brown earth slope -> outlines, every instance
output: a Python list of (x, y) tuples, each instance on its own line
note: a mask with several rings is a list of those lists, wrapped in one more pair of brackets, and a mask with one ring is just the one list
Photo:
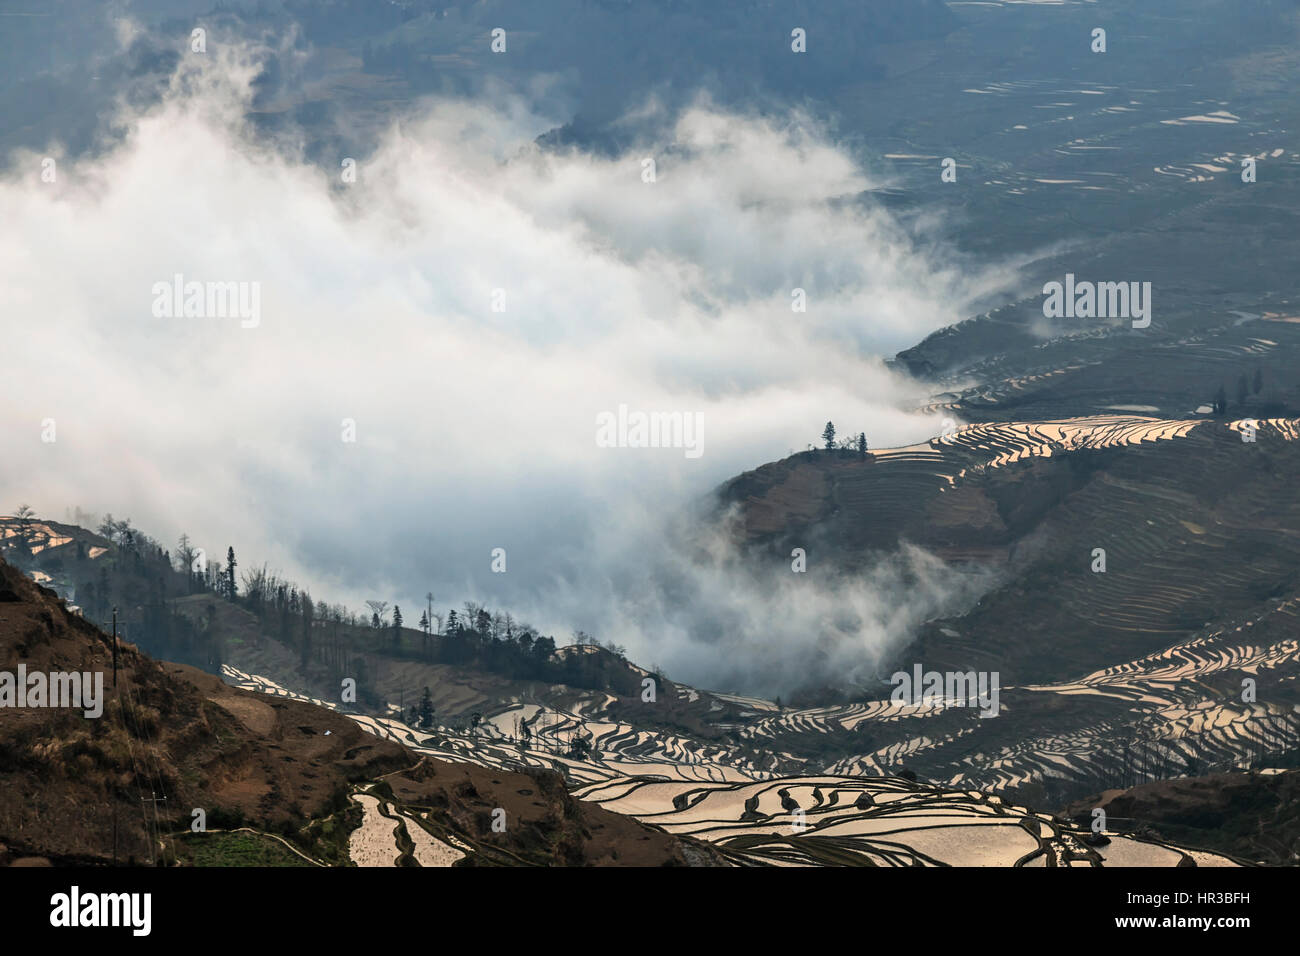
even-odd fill
[[(996, 571), (998, 584), (962, 617), (924, 628), (915, 643), (900, 654), (900, 662), (922, 660), (937, 670), (998, 670), (1004, 684), (1061, 680), (1168, 646), (1213, 621), (1244, 613), (1262, 601), (1294, 592), (1300, 583), (1300, 502), (1292, 492), (1300, 451), (1292, 419), (1261, 424), (1257, 442), (1249, 443), (1223, 420), (1195, 422), (1105, 416), (1066, 423), (1011, 423), (972, 427), (922, 446), (857, 454), (802, 453), (743, 474), (719, 488), (719, 514), (734, 515), (728, 526), (756, 560), (783, 571), (793, 547), (803, 547), (814, 561), (809, 574), (853, 576), (907, 541), (957, 567)], [(1094, 558), (1104, 551), (1106, 574), (1094, 570)]]
[(1091, 821), (1093, 808), (1105, 810), (1110, 828), (1119, 830), (1137, 828), (1154, 837), (1194, 845), (1224, 853), (1243, 861), (1269, 865), (1300, 866), (1300, 770), (1280, 772), (1225, 773), (1152, 782), (1126, 790), (1109, 790), (1071, 804), (1061, 814), (1085, 825)]
[[(103, 672), (103, 716), (89, 719), (81, 709), (7, 707), (0, 711), (0, 863), (47, 861), (57, 864), (172, 861), (168, 834), (188, 830), (196, 807), (204, 810), (209, 830), (243, 826), (283, 835), (316, 857), (342, 863), (320, 844), (332, 820), (357, 825), (347, 797), (353, 786), (383, 778), (400, 802), (425, 806), (445, 828), (475, 848), (465, 864), (670, 865), (711, 860), (676, 838), (569, 797), (557, 779), (436, 763), (366, 732), (346, 716), (308, 704), (245, 692), (192, 667), (153, 660), (130, 644), (120, 644), (114, 690), (112, 638), (65, 608), (59, 598), (0, 560), (0, 670)], [(506, 809), (509, 824), (504, 834), (483, 827), (497, 806)]]

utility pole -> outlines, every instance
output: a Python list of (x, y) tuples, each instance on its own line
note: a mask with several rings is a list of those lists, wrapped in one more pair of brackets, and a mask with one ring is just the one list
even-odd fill
[(113, 629), (113, 687), (117, 688), (118, 652), (117, 615), (117, 609), (115, 606), (112, 611), (113, 615), (112, 625)]
[[(154, 814), (154, 823), (153, 832), (150, 836), (151, 866), (156, 862), (155, 853), (155, 844), (161, 842), (160, 837), (160, 828), (158, 824), (158, 814), (157, 805), (159, 801), (166, 802), (166, 797), (157, 797), (156, 792), (151, 792), (151, 798), (141, 798), (142, 803), (147, 801), (152, 802)], [(146, 823), (148, 822), (147, 813), (146, 815)]]

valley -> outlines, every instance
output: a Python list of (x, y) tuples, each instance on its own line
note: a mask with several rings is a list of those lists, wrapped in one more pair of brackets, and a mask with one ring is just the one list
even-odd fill
[[(0, 288), (5, 291), (0, 477), (12, 514), (0, 514), (0, 866), (90, 869), (826, 868), (1244, 868), (1300, 866), (1300, 147), (1300, 7), (1292, 0), (1099, 2), (459, 0), (124, 1), (106, 12), (51, 0), (50, 9), (0, 11)], [(95, 695), (28, 696), (27, 675), (43, 688), (94, 687)], [(481, 893), (523, 907), (535, 887)], [(1053, 902), (1058, 930), (1081, 912)]]

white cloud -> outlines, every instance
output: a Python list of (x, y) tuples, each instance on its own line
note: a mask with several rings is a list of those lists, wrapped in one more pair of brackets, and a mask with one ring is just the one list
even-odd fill
[[(673, 138), (615, 157), (538, 150), (531, 141), (557, 123), (522, 101), (431, 101), (390, 129), (349, 187), (279, 143), (259, 142), (242, 119), (256, 68), (250, 51), (226, 46), (205, 57), (186, 57), (165, 101), (140, 115), (123, 115), (129, 135), (101, 155), (60, 163), (58, 183), (41, 183), (38, 156), (16, 156), (0, 182), (0, 312), (4, 317), (2, 501), (27, 501), (56, 518), (71, 504), (131, 517), (145, 531), (168, 541), (183, 530), (214, 554), (233, 542), (245, 567), (265, 561), (334, 601), (376, 596), (416, 605), (429, 587), (444, 605), (474, 598), (528, 614), (561, 637), (578, 625), (626, 644), (637, 658), (659, 661), (685, 680), (723, 674), (693, 649), (687, 617), (675, 612), (670, 643), (635, 597), (608, 590), (645, 556), (673, 560), (665, 532), (691, 503), (725, 478), (815, 441), (827, 417), (883, 446), (914, 441), (934, 428), (902, 407), (921, 393), (887, 371), (879, 359), (962, 317), (974, 302), (1008, 284), (1008, 270), (974, 268), (929, 235), (915, 236), (864, 196), (873, 180), (806, 115), (770, 119), (724, 113), (705, 102), (679, 116)], [(706, 453), (696, 461), (670, 449), (598, 449), (594, 439), (596, 414), (619, 406), (703, 414)], [(154, 319), (151, 288), (178, 272), (188, 279), (261, 283), (262, 324), (247, 330), (235, 319)], [(754, 598), (744, 624), (773, 618), (786, 592), (748, 586), (724, 565), (701, 571), (727, 605)], [(489, 551), (508, 548), (509, 573), (489, 574)], [(642, 183), (640, 159), (655, 155), (659, 181)], [(340, 442), (341, 418), (357, 420), (357, 444)], [(791, 288), (807, 290), (808, 313), (791, 313)], [(40, 421), (56, 418), (58, 443), (41, 443)], [(506, 312), (490, 311), (492, 289), (505, 289)], [(880, 626), (862, 639), (877, 644), (898, 628)], [(826, 609), (798, 607), (799, 629)], [(863, 585), (879, 608), (879, 583)]]

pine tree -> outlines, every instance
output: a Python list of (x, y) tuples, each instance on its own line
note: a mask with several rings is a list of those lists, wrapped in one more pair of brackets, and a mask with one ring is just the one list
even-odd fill
[(857, 444), (859, 455), (862, 459), (865, 459), (867, 455), (867, 442), (864, 432), (859, 434)]
[(309, 593), (304, 591), (300, 600), (301, 613), (303, 624), (303, 632), (300, 651), (302, 669), (305, 674), (312, 656), (313, 625), (315, 616), (313, 603)]
[(393, 644), (395, 649), (400, 649), (401, 638), (402, 616), (399, 605), (394, 605), (393, 616)]
[(835, 446), (835, 428), (832, 422), (828, 421), (823, 432), (823, 438), (825, 449), (828, 452), (833, 450)]
[(32, 536), (31, 523), (34, 516), (34, 510), (24, 503), (19, 506), (15, 513), (19, 526), (18, 533), (19, 545), (23, 552), (30, 555), (32, 543)]
[(233, 546), (228, 547), (226, 576), (227, 575), (226, 587), (227, 595), (232, 600), (236, 598), (237, 594), (237, 587), (235, 574), (237, 566)]
[(434, 708), (429, 687), (425, 686), (419, 707), (419, 726), (423, 729), (430, 729), (433, 725), (435, 714)]

